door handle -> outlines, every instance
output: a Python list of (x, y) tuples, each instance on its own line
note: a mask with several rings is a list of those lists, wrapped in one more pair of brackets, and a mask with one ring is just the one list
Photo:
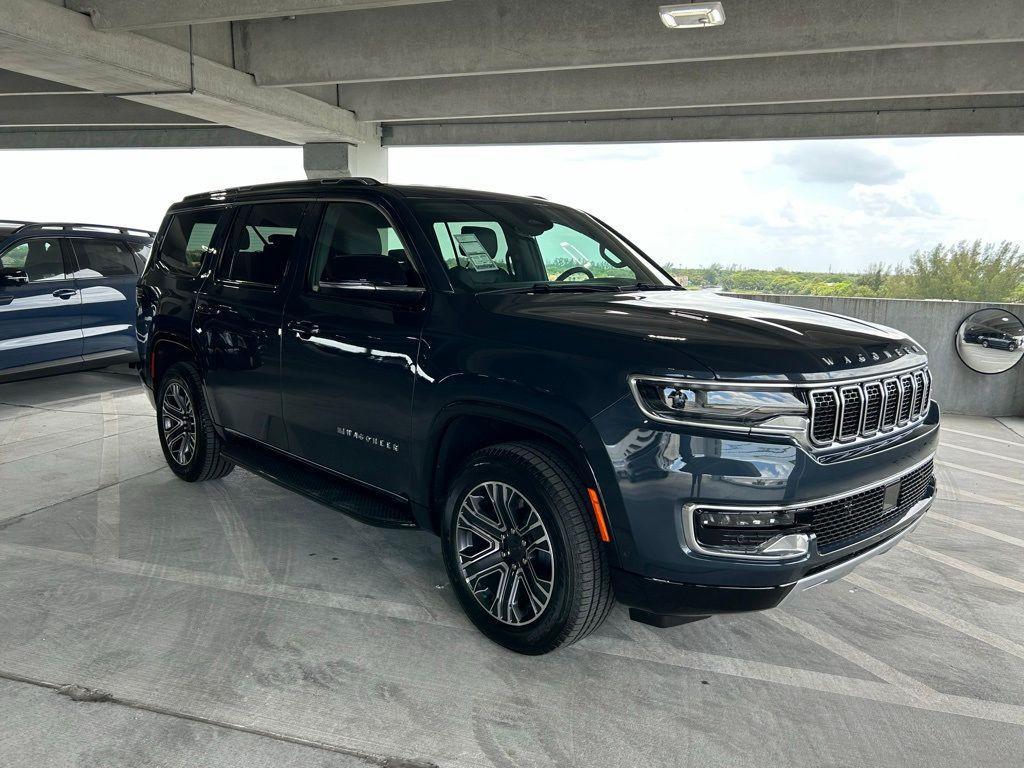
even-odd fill
[(70, 299), (73, 296), (77, 294), (77, 290), (73, 289), (60, 289), (53, 292), (51, 296), (64, 300)]
[(308, 339), (319, 332), (319, 327), (314, 323), (307, 321), (292, 321), (287, 324), (287, 329), (295, 333), (297, 337), (304, 340)]

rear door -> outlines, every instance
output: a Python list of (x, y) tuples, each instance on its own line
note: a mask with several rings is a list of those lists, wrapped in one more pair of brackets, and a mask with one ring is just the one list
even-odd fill
[(134, 254), (123, 240), (75, 237), (67, 239), (72, 246), (76, 263), (73, 275), (82, 302), (83, 355), (87, 357), (94, 354), (122, 350), (135, 353), (137, 347), (134, 330), (135, 318), (135, 290), (138, 279), (138, 263)]
[(409, 492), (411, 461), (411, 414), (418, 348), (425, 312), (422, 305), (396, 300), (396, 294), (421, 295), (423, 284), (394, 226), (381, 208), (362, 201), (326, 202), (309, 263), (296, 280), (285, 313), (282, 349), (282, 400), (291, 453), (377, 488), (399, 495)]
[(287, 286), (296, 254), (301, 250), (300, 227), (308, 202), (277, 202), (241, 206), (235, 213), (228, 239), (213, 274), (206, 279), (197, 298), (195, 316), (196, 344), (202, 358), (207, 393), (220, 425), (237, 433), (282, 449), (286, 447), (285, 431), (282, 422), (279, 380), (282, 321)]
[(28, 282), (23, 284), (0, 283), (0, 371), (55, 362), (80, 362), (82, 353), (81, 306), (79, 293), (65, 261), (61, 237), (38, 237), (24, 240), (9, 246), (0, 256), (0, 267), (23, 270), (27, 274)]

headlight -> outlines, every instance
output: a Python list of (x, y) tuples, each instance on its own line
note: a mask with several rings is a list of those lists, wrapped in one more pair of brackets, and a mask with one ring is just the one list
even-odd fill
[(796, 389), (750, 387), (739, 385), (637, 377), (633, 377), (630, 382), (639, 407), (650, 417), (661, 421), (741, 428), (753, 428), (770, 422), (782, 426), (807, 416), (808, 406)]

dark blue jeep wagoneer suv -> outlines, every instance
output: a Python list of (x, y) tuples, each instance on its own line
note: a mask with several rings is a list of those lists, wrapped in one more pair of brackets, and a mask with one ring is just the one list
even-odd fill
[(382, 185), (366, 178), (242, 188), (190, 196), (169, 210), (139, 286), (138, 335), (142, 378), (157, 407), (159, 436), (168, 465), (186, 482), (223, 478), (236, 464), (373, 525), (426, 528), (438, 534), (452, 587), (467, 615), (490, 638), (521, 653), (542, 653), (582, 638), (600, 625), (616, 599), (630, 608), (632, 618), (662, 627), (719, 613), (769, 609), (806, 589), (835, 580), (866, 559), (890, 549), (920, 521), (935, 493), (932, 463), (940, 422), (925, 350), (900, 331), (830, 314), (685, 290), (625, 237), (588, 214), (541, 200), (459, 190)]

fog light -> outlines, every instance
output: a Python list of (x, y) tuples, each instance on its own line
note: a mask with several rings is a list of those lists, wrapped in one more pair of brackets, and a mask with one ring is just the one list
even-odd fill
[(724, 25), (725, 19), (724, 9), (721, 2), (701, 2), (661, 6), (658, 10), (664, 26), (671, 28), (696, 28), (718, 26)]
[(734, 510), (726, 511), (699, 511), (699, 522), (703, 527), (747, 528), (792, 526), (795, 522), (793, 510), (759, 511), (749, 512)]

